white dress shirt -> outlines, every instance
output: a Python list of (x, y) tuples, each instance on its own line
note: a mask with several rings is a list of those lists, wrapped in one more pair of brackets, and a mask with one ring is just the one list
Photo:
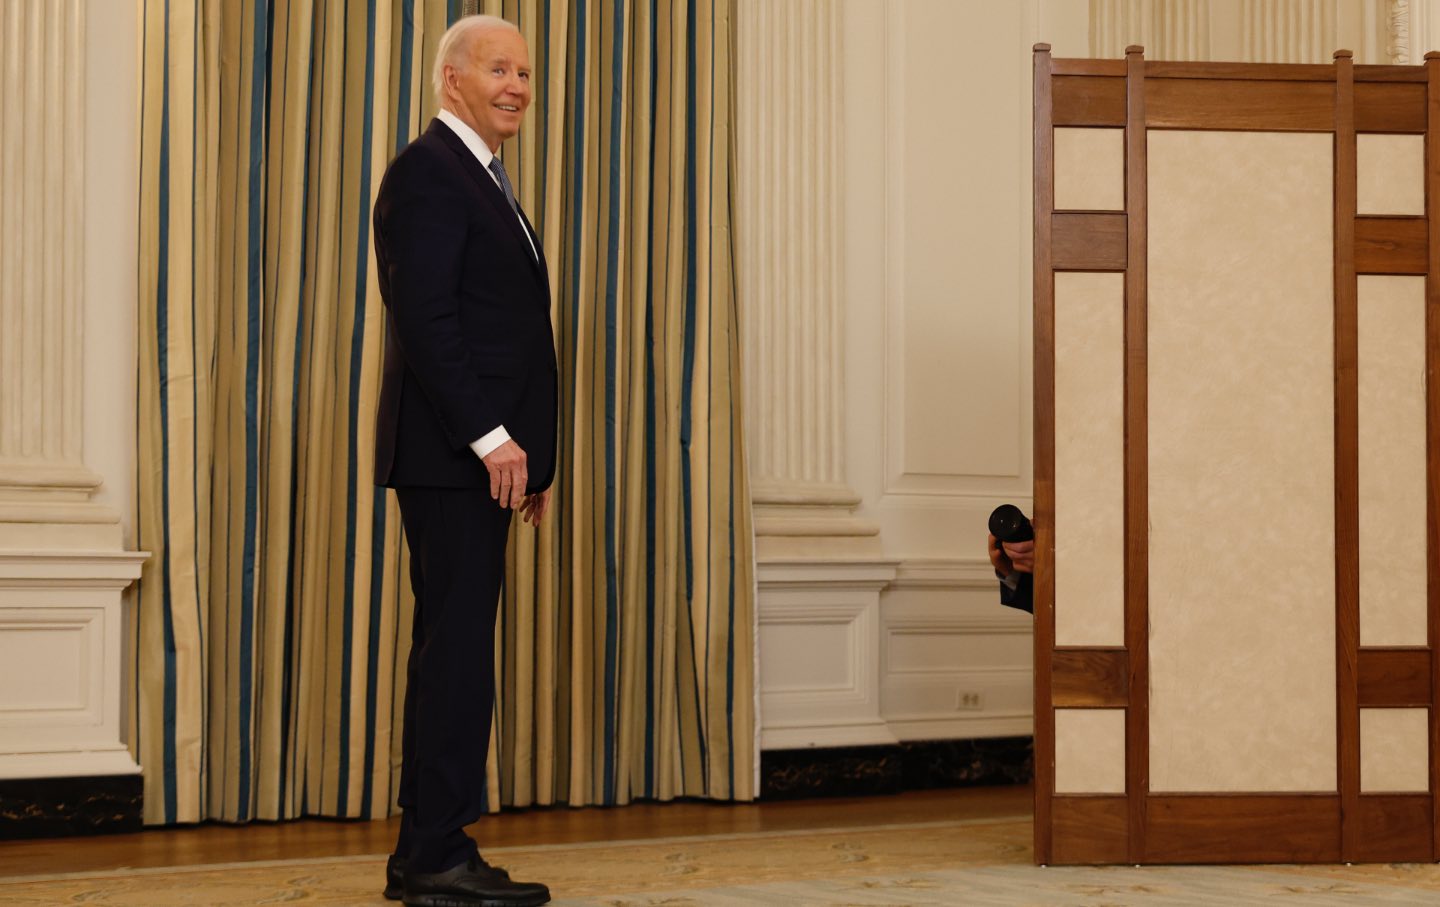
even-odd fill
[[(449, 110), (442, 108), (436, 116), (457, 135), (476, 158), (499, 189), (501, 185), (489, 167), (495, 155), (482, 138), (461, 119)], [(469, 444), (470, 448), (482, 459), (511, 439), (504, 426), (502, 425)], [(537, 261), (538, 253), (534, 241), (517, 211), (516, 217)]]

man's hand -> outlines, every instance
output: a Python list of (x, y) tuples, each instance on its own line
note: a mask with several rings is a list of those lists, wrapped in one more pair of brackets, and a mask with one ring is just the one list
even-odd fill
[(998, 547), (994, 534), (988, 534), (988, 550), (990, 561), (995, 570), (1006, 577), (1014, 572), (1033, 573), (1034, 565), (1034, 541), (1029, 541), (1014, 543), (1005, 543)]
[(520, 506), (525, 494), (528, 479), (526, 454), (513, 439), (505, 442), (482, 459), (489, 473), (492, 499), (497, 500), (502, 508), (510, 509)]
[(547, 489), (538, 493), (526, 496), (520, 506), (520, 511), (523, 521), (529, 523), (538, 528), (547, 509), (550, 490)]

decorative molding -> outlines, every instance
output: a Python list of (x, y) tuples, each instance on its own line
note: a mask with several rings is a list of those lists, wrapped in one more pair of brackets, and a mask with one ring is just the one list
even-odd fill
[(149, 552), (48, 550), (38, 551), (0, 550), (0, 596), (7, 590), (36, 589), (65, 590), (93, 589), (119, 593), (140, 577), (142, 564), (149, 556)]
[(757, 604), (761, 749), (895, 743), (880, 713), (880, 591), (895, 577), (894, 561), (864, 560), (820, 562), (800, 559), (782, 563), (760, 563), (757, 568)]
[[(1004, 617), (984, 618), (962, 616), (953, 618), (930, 616), (886, 619), (887, 632), (892, 636), (917, 635), (929, 638), (948, 636), (989, 635), (1019, 635), (1030, 636), (1033, 631), (1032, 621), (1027, 615), (1023, 620)], [(1022, 669), (1000, 668), (975, 668), (971, 672), (1002, 672)], [(903, 669), (891, 669), (896, 673), (906, 673)], [(1030, 672), (1028, 666), (1022, 670), (1028, 676)]]
[[(1028, 468), (1030, 446), (1024, 412), (1029, 395), (1028, 289), (1030, 284), (1028, 259), (1029, 223), (1021, 220), (1014, 259), (999, 255), (993, 265), (998, 269), (1015, 268), (1014, 292), (1007, 291), (1001, 298), (1018, 299), (1022, 314), (1013, 338), (1006, 336), (1004, 368), (986, 376), (992, 393), (1012, 396), (1005, 408), (1015, 421), (986, 425), (989, 436), (1014, 448), (1000, 458), (973, 451), (967, 455), (914, 449), (936, 413), (946, 412), (947, 397), (978, 392), (975, 387), (943, 386), (916, 375), (914, 365), (931, 354), (911, 347), (913, 327), (935, 317), (925, 309), (928, 295), (951, 290), (937, 288), (935, 269), (912, 257), (912, 230), (949, 230), (952, 225), (918, 224), (926, 215), (919, 200), (934, 193), (930, 186), (912, 178), (911, 167), (929, 170), (936, 164), (914, 161), (925, 119), (911, 123), (916, 97), (931, 92), (936, 103), (945, 103), (945, 89), (936, 90), (933, 69), (921, 77), (922, 86), (910, 85), (912, 60), (925, 59), (911, 44), (915, 37), (935, 27), (913, 4), (891, 2), (884, 4), (881, 62), (867, 54), (865, 64), (883, 67), (884, 120), (878, 127), (884, 151), (883, 193), (880, 198), (883, 246), (883, 326), (881, 371), (880, 496), (870, 501), (890, 511), (890, 516), (933, 507), (954, 513), (967, 510), (972, 498), (1012, 500), (1030, 495)], [(993, 91), (1016, 91), (1016, 100), (1023, 103), (1022, 132), (1016, 152), (1023, 151), (1029, 140), (1029, 66), (1017, 68), (1019, 85), (1005, 81), (992, 87)], [(994, 162), (1000, 168), (1014, 165), (1015, 191), (1029, 191), (1028, 162), (1017, 155), (1011, 160)], [(978, 10), (964, 17), (945, 18), (947, 29), (982, 17)], [(974, 201), (967, 196), (959, 204), (981, 204), (971, 214), (999, 200)], [(993, 178), (1007, 184), (1012, 173), (999, 168)], [(889, 535), (892, 523), (882, 517), (882, 534)], [(973, 287), (955, 299), (956, 304), (976, 291)], [(954, 324), (935, 327), (946, 332), (956, 329)]]
[(842, 153), (840, 8), (828, 0), (793, 0), (785, 5), (756, 0), (739, 0), (736, 7), (737, 84), (737, 289), (746, 317), (742, 319), (746, 406), (758, 556), (762, 561), (802, 552), (787, 540), (807, 537), (874, 538), (879, 529), (852, 514), (860, 498), (844, 483), (844, 411), (841, 162)]
[(1409, 0), (1389, 0), (1388, 21), (1388, 32), (1389, 38), (1386, 48), (1390, 63), (1399, 64), (1409, 64), (1415, 62), (1411, 53), (1412, 35), (1412, 7)]
[(140, 771), (121, 738), (122, 591), (137, 577), (147, 553), (98, 550), (0, 550), (0, 648), (6, 659), (0, 670), (4, 693), (0, 708), (0, 779), (123, 775)]
[(891, 718), (888, 723), (889, 729), (901, 742), (943, 739), (975, 739), (1027, 735), (1033, 733), (1033, 720), (1031, 712), (1017, 712), (1003, 714), (983, 713), (974, 716), (944, 717), (925, 716), (914, 718)]
[(126, 746), (118, 744), (66, 751), (57, 748), (39, 752), (0, 752), (0, 782), (16, 779), (36, 779), (66, 777), (108, 777), (139, 774), (141, 770)]
[(812, 558), (799, 558), (787, 561), (768, 561), (757, 568), (757, 583), (762, 589), (777, 590), (820, 590), (837, 591), (846, 589), (877, 593), (894, 581), (898, 561), (893, 559), (838, 557), (830, 562), (822, 562)]
[(896, 576), (890, 588), (897, 590), (906, 589), (984, 589), (993, 591), (997, 583), (993, 567), (985, 558), (913, 558), (901, 561), (898, 566)]

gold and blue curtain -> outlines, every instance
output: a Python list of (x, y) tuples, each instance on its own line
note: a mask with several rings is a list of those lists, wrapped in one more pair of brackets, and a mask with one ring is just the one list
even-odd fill
[[(369, 233), (370, 205), (389, 157), (426, 126), (435, 108), (428, 79), (436, 42), (462, 5), (444, 0), (143, 0), (139, 404), (139, 546), (151, 552), (132, 619), (132, 738), (144, 771), (147, 822), (383, 816), (394, 810), (411, 609), (405, 548), (394, 498), (371, 484), (372, 429), (384, 336)], [(560, 464), (552, 512), (541, 531), (516, 525), (496, 651), (500, 692), (490, 771), (490, 805), (621, 804), (636, 798), (753, 798), (755, 757), (752, 541), (741, 420), (732, 231), (733, 27), (728, 0), (513, 0), (477, 4), (518, 24), (530, 43), (536, 98), (524, 130), (502, 153), (550, 257), (562, 380)]]

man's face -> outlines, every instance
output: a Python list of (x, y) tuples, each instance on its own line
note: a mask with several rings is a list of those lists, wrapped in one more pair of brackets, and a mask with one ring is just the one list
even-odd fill
[(493, 151), (498, 150), (502, 142), (516, 135), (531, 100), (531, 73), (527, 45), (519, 32), (498, 28), (488, 28), (471, 38), (469, 58), (458, 69), (447, 68), (447, 81), (456, 113), (471, 126)]

